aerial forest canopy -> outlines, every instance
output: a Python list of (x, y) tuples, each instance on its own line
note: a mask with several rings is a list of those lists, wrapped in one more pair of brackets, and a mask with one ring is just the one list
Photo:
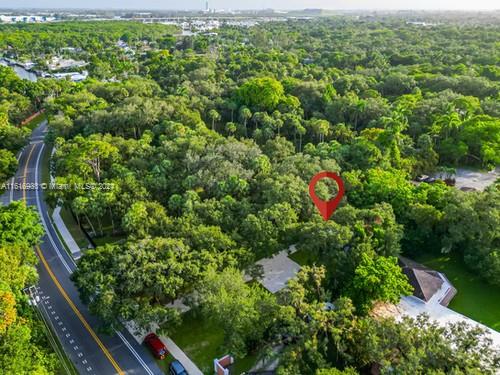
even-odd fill
[[(459, 254), (469, 268), (500, 287), (499, 211), (500, 185), (494, 184), (483, 192), (464, 192), (441, 183), (417, 184), (412, 181), (418, 175), (434, 173), (444, 167), (468, 166), (490, 170), (500, 164), (500, 26), (487, 24), (467, 25), (450, 22), (427, 27), (409, 24), (396, 17), (380, 19), (342, 17), (265, 23), (246, 28), (223, 25), (215, 35), (175, 36), (172, 28), (131, 23), (65, 23), (43, 26), (0, 26), (0, 46), (9, 46), (17, 56), (32, 59), (38, 55), (59, 53), (63, 46), (81, 49), (66, 53), (88, 60), (91, 78), (81, 83), (36, 83), (46, 99), (41, 104), (49, 115), (49, 140), (56, 147), (50, 164), (58, 184), (107, 183), (110, 189), (50, 191), (48, 199), (71, 209), (83, 227), (95, 238), (115, 237), (120, 239), (84, 252), (73, 277), (85, 302), (112, 328), (129, 319), (146, 328), (158, 323), (165, 332), (180, 320), (179, 313), (166, 305), (197, 290), (202, 314), (215, 317), (214, 322), (226, 323), (225, 348), (242, 356), (261, 346), (274, 346), (278, 337), (295, 336), (285, 353), (280, 374), (354, 374), (378, 363), (383, 373), (450, 373), (493, 373), (499, 357), (484, 345), (470, 354), (464, 341), (452, 346), (444, 337), (457, 337), (458, 327), (439, 328), (426, 320), (400, 323), (372, 318), (369, 313), (377, 301), (396, 303), (401, 295), (411, 294), (411, 288), (397, 264), (397, 256), (439, 252)], [(304, 269), (286, 291), (275, 298), (242, 282), (241, 273), (261, 258), (271, 256), (292, 245), (307, 253), (316, 265)], [(324, 222), (308, 197), (308, 182), (321, 170), (338, 171), (346, 182), (346, 196), (331, 220)], [(245, 300), (247, 314), (231, 315), (231, 304), (219, 309), (213, 303), (224, 288), (237, 293), (226, 302)], [(30, 89), (0, 93), (8, 103), (31, 94)], [(5, 122), (17, 123), (19, 105), (4, 111)], [(317, 194), (326, 198), (332, 192), (326, 184), (318, 184)], [(126, 53), (117, 45), (118, 39), (135, 48), (136, 54)], [(433, 360), (428, 352), (453, 353)], [(333, 301), (337, 309), (327, 312), (324, 302)], [(477, 338), (478, 332), (466, 331), (467, 338)], [(417, 341), (416, 329), (428, 335)], [(374, 273), (380, 282), (373, 286)]]

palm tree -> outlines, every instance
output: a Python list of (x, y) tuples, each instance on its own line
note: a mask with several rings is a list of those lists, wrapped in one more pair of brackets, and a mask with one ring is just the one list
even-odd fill
[(237, 125), (233, 122), (230, 122), (226, 123), (226, 130), (230, 135), (234, 135), (237, 129)]
[(398, 166), (400, 165), (400, 149), (403, 143), (403, 132), (408, 126), (408, 121), (406, 117), (403, 113), (399, 112), (395, 112), (392, 117), (386, 117), (382, 118), (382, 122), (384, 125), (385, 130), (382, 138), (382, 142), (385, 149), (386, 153), (391, 159), (395, 161), (395, 165)]
[(244, 128), (245, 132), (245, 136), (248, 136), (247, 127), (247, 123), (250, 118), (252, 118), (252, 114), (249, 108), (245, 106), (242, 106), (240, 110), (240, 119), (243, 123)]
[(457, 112), (453, 111), (437, 118), (433, 125), (433, 133), (435, 133), (443, 135), (444, 139), (448, 139), (448, 138), (456, 135), (462, 123), (460, 116)]
[(330, 131), (330, 124), (327, 120), (321, 119), (313, 119), (311, 122), (311, 127), (314, 133), (318, 136), (319, 140), (320, 143), (324, 142), (325, 136), (329, 135)]
[(306, 128), (299, 123), (296, 129), (297, 129), (297, 133), (299, 134), (299, 144), (298, 148), (299, 152), (301, 152), (302, 146), (302, 140), (303, 134), (304, 136), (306, 132)]
[(235, 102), (231, 100), (229, 101), (228, 101), (226, 105), (227, 107), (231, 112), (231, 121), (229, 122), (233, 123), (234, 121), (234, 111), (237, 110), (238, 106), (239, 105)]
[(219, 121), (221, 118), (220, 114), (214, 109), (211, 109), (208, 114), (208, 115), (212, 122), (212, 130), (215, 130), (215, 121)]
[(361, 99), (362, 100), (358, 100), (352, 109), (353, 113), (354, 121), (353, 120), (354, 130), (357, 131), (357, 128), (360, 115), (363, 114), (364, 111), (366, 107), (366, 101)]

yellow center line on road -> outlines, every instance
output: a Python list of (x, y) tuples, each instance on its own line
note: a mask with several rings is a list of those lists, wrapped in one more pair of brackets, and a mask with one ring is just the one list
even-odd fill
[[(67, 294), (52, 271), (41, 250), (39, 246), (36, 246), (35, 248), (38, 255), (47, 271), (49, 275), (64, 298), (82, 323), (85, 328), (90, 334), (117, 372), (118, 374), (123, 375), (125, 374), (111, 354), (98, 337), (81, 313)], [(26, 185), (27, 174), (27, 168), (36, 144), (33, 144), (28, 155), (27, 159), (25, 163), (23, 177), (24, 185)], [(26, 204), (26, 186), (23, 186), (23, 199)]]
[(44, 256), (43, 255), (39, 246), (36, 246), (36, 250), (42, 262), (56, 286), (71, 308), (98, 345), (109, 360), (117, 372), (122, 375), (124, 374), (123, 370), (119, 366), (110, 353), (93, 330), (78, 309), (74, 304), (61, 285), (53, 273)]

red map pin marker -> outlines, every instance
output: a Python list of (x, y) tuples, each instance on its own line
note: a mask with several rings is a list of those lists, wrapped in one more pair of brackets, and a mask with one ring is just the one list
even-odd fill
[[(343, 181), (336, 173), (324, 171), (315, 175), (312, 179), (309, 185), (309, 193), (315, 205), (319, 210), (321, 215), (326, 222), (335, 211), (343, 196), (345, 191)], [(338, 192), (337, 196), (333, 198), (328, 201), (323, 201), (316, 195), (315, 191), (315, 187), (318, 181), (324, 178), (329, 178), (335, 180), (338, 186)]]

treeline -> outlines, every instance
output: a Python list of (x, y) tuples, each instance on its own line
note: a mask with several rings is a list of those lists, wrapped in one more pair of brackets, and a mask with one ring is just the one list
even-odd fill
[(106, 22), (68, 21), (62, 22), (39, 24), (10, 24), (0, 25), (2, 32), (0, 42), (0, 48), (5, 51), (9, 46), (17, 55), (34, 56), (38, 53), (56, 53), (69, 47), (82, 49), (88, 51), (108, 48), (115, 45), (120, 40), (132, 44), (144, 41), (161, 43), (161, 39), (172, 34), (177, 30), (174, 26), (159, 24), (144, 24), (140, 22), (132, 22), (112, 21)]
[(26, 81), (19, 79), (12, 69), (0, 66), (0, 80), (1, 84), (0, 93), (0, 183), (4, 182), (16, 172), (18, 163), (15, 154), (20, 148), (24, 146), (30, 133), (29, 129), (20, 129), (13, 125), (19, 124), (22, 120), (32, 113), (32, 102), (25, 94), (29, 89), (25, 91)]
[[(199, 36), (190, 45), (196, 53), (189, 48), (171, 53), (164, 51), (152, 52), (150, 59), (144, 60), (144, 70), (169, 93), (186, 96), (202, 114), (207, 123), (214, 124), (221, 133), (251, 136), (261, 142), (278, 134), (286, 135), (300, 150), (304, 142), (338, 142), (339, 132), (345, 137), (344, 126), (353, 132), (351, 138), (361, 135), (363, 131), (396, 127), (404, 134), (398, 141), (398, 146), (408, 159), (420, 159), (419, 151), (428, 156), (430, 165), (425, 165), (429, 171), (437, 164), (470, 164), (488, 167), (498, 164), (498, 133), (500, 73), (498, 66), (499, 55), (495, 43), (500, 32), (498, 27), (484, 26), (480, 27), (448, 25), (429, 28), (408, 25), (395, 21), (385, 23), (349, 21), (345, 19), (321, 20), (314, 21), (269, 23), (247, 30), (227, 27), (222, 29), (218, 38)], [(406, 168), (416, 174), (425, 169), (415, 161)], [(440, 158), (433, 157), (435, 151)]]
[(29, 302), (29, 295), (26, 289), (36, 284), (38, 276), (35, 268), (38, 261), (32, 247), (39, 244), (43, 231), (36, 212), (21, 202), (16, 202), (6, 206), (0, 206), (0, 374), (55, 374), (59, 369), (60, 363), (51, 348), (46, 336), (46, 329), (35, 313)]
[[(53, 374), (59, 371), (60, 364), (46, 339), (46, 329), (28, 302), (29, 296), (26, 288), (35, 285), (38, 277), (36, 269), (37, 259), (32, 247), (38, 244), (43, 231), (36, 212), (20, 202), (14, 202), (7, 206), (0, 206), (0, 374)], [(23, 120), (40, 109), (45, 97), (59, 92), (59, 88), (64, 87), (66, 83), (43, 80), (35, 83), (20, 79), (11, 68), (0, 66), (0, 181), (1, 185), (14, 175), (18, 167), (16, 154), (27, 144), (31, 130), (20, 125)], [(5, 192), (1, 187), (0, 194)]]

